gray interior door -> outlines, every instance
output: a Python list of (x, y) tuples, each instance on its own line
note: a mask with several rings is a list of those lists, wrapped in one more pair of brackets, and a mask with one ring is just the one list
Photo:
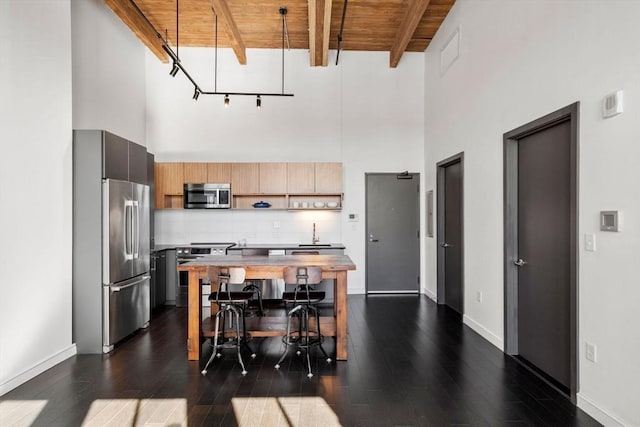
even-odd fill
[(537, 367), (569, 389), (570, 383), (570, 270), (570, 151), (570, 122), (566, 121), (539, 131), (518, 140), (518, 205), (517, 209), (518, 257), (516, 264), (518, 268), (518, 350), (519, 356)]
[(392, 292), (419, 292), (420, 249), (419, 244), (419, 174), (372, 174), (366, 174), (366, 225), (367, 239), (366, 262), (366, 288), (368, 293)]
[(444, 303), (459, 313), (464, 314), (462, 271), (462, 246), (463, 242), (462, 235), (463, 226), (462, 217), (462, 164), (460, 160), (444, 166), (444, 192), (443, 196), (444, 214), (443, 234), (439, 239), (440, 245), (444, 250)]

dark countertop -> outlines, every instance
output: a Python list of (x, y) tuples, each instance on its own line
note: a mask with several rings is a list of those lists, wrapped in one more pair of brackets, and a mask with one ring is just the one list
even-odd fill
[[(311, 244), (299, 243), (249, 243), (243, 246), (239, 246), (235, 243), (227, 243), (232, 246), (231, 250), (254, 249), (285, 249), (316, 248), (320, 249), (324, 248), (329, 249), (347, 249), (342, 243), (320, 243), (315, 245)], [(190, 243), (184, 244), (159, 244), (155, 245), (155, 249), (153, 251), (158, 252), (163, 250), (179, 248), (194, 247), (206, 247), (206, 245), (194, 245)]]
[(242, 246), (235, 245), (231, 250), (254, 249), (291, 249), (310, 248), (314, 248), (339, 249), (345, 249), (344, 245), (340, 243), (320, 243), (315, 245), (311, 244), (287, 243), (263, 243), (247, 243), (246, 245)]
[[(204, 244), (180, 243), (182, 244), (156, 244), (154, 249), (152, 251), (158, 252), (164, 250), (180, 248), (197, 248), (208, 247), (208, 245)], [(221, 244), (225, 244), (231, 246), (237, 245), (233, 242), (215, 242), (216, 245)]]

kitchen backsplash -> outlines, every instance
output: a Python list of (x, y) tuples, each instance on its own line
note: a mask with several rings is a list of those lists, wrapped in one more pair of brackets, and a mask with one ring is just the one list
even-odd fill
[(245, 238), (247, 243), (312, 243), (313, 222), (316, 224), (316, 234), (322, 243), (338, 243), (342, 241), (341, 212), (331, 211), (297, 211), (293, 212), (278, 210), (269, 211), (219, 210), (160, 210), (155, 212), (155, 244), (177, 244), (195, 242), (236, 242)]

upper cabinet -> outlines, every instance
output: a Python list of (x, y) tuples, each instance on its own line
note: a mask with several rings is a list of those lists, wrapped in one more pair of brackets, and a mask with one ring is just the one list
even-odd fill
[(174, 208), (182, 208), (183, 204), (182, 195), (183, 197), (184, 172), (183, 163), (155, 163), (156, 199), (156, 209)]
[(183, 163), (184, 183), (204, 183), (211, 182), (208, 179), (208, 163)]
[(258, 194), (260, 186), (259, 183), (259, 163), (233, 163), (231, 169), (231, 188), (232, 194)]
[(207, 163), (207, 183), (231, 183), (231, 175), (232, 163)]
[(315, 163), (315, 193), (326, 194), (334, 194), (342, 192), (342, 179), (343, 181), (342, 167), (342, 163)]
[(89, 130), (85, 131), (77, 131), (79, 135), (85, 135), (98, 134), (102, 135), (103, 141), (102, 149), (103, 151), (103, 177), (144, 184), (147, 184), (147, 151), (145, 147), (106, 131), (98, 131)]
[(262, 163), (157, 163), (155, 168), (156, 176), (156, 209), (182, 208), (183, 183), (230, 183), (233, 197), (232, 207), (236, 209), (253, 209), (253, 204), (262, 201), (270, 203), (272, 209), (340, 209), (342, 200), (342, 164), (326, 162), (322, 163), (286, 163), (282, 162)]
[(259, 192), (262, 194), (280, 194), (284, 195), (287, 191), (287, 163), (260, 163), (259, 168)]
[(315, 163), (287, 163), (287, 192), (290, 194), (310, 194), (315, 192)]

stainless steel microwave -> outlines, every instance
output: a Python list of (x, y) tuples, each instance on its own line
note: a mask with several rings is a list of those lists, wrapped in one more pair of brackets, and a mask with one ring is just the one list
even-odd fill
[(183, 200), (185, 209), (227, 209), (231, 207), (231, 185), (227, 183), (198, 183), (196, 184), (184, 184), (184, 189)]

